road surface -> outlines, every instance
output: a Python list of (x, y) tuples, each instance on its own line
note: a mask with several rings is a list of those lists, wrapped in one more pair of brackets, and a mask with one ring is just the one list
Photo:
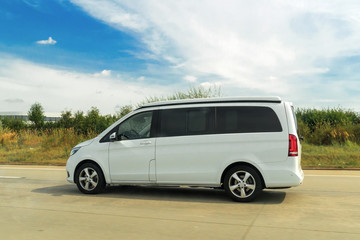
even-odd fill
[(305, 171), (305, 180), (302, 186), (284, 190), (265, 190), (253, 203), (237, 203), (230, 200), (222, 190), (181, 188), (137, 187), (110, 187), (101, 195), (85, 195), (80, 193), (74, 184), (67, 183), (65, 167), (9, 166), (2, 165), (0, 169), (0, 239), (153, 239), (277, 239), (303, 239), (360, 239), (360, 171)]

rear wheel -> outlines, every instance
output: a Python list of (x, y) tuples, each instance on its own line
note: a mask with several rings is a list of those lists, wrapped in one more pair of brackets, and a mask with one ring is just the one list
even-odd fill
[(253, 168), (246, 166), (235, 166), (228, 171), (225, 176), (223, 184), (226, 192), (233, 200), (241, 202), (248, 202), (254, 200), (257, 195), (261, 192), (262, 188), (262, 184), (261, 179), (258, 173)]
[(94, 194), (99, 193), (103, 191), (105, 187), (105, 180), (102, 172), (100, 168), (96, 165), (92, 163), (86, 163), (82, 165), (81, 165), (77, 171), (76, 172), (75, 177), (77, 186), (80, 191), (86, 194)]

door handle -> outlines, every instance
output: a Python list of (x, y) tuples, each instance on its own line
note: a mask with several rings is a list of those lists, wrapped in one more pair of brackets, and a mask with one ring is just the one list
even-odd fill
[(150, 145), (151, 143), (151, 141), (150, 140), (147, 140), (140, 142), (140, 145), (144, 145), (142, 146), (146, 145)]

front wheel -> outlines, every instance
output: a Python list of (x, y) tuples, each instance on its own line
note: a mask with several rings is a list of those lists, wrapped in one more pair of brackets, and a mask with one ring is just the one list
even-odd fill
[(233, 200), (241, 202), (248, 202), (254, 200), (257, 195), (261, 192), (262, 188), (262, 184), (261, 179), (258, 173), (253, 168), (246, 166), (235, 166), (228, 171), (225, 176), (223, 184), (226, 192)]
[(94, 194), (99, 193), (104, 190), (105, 186), (105, 180), (102, 172), (100, 168), (96, 165), (92, 163), (86, 163), (82, 165), (81, 165), (78, 170), (77, 170), (75, 175), (76, 183), (78, 188), (82, 193), (89, 194)]

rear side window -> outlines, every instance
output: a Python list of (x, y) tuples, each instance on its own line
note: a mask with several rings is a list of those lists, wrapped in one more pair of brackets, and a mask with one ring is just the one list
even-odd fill
[(160, 136), (172, 136), (185, 135), (186, 133), (186, 111), (183, 109), (175, 109), (173, 110), (164, 110), (160, 112), (161, 125), (160, 128)]
[(209, 108), (190, 108), (186, 109), (174, 109), (164, 110), (160, 111), (160, 121), (159, 136), (176, 136), (187, 135), (208, 134), (212, 132), (214, 128), (214, 120), (213, 111)]
[(187, 132), (190, 133), (196, 133), (207, 132), (209, 123), (209, 115), (207, 110), (205, 109), (199, 110), (195, 109), (197, 110), (188, 110), (187, 113)]
[(217, 133), (240, 133), (263, 132), (281, 132), (282, 128), (279, 120), (275, 112), (271, 108), (267, 107), (216, 107), (216, 125)]

